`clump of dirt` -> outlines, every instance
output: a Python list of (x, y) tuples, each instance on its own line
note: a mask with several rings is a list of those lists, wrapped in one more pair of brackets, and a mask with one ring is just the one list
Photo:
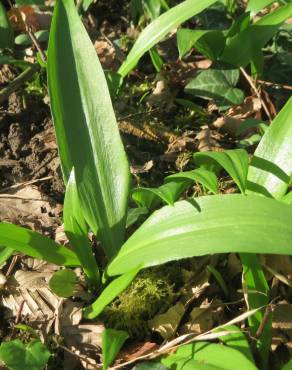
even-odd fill
[(49, 196), (59, 203), (63, 200), (64, 188), (61, 173), (60, 166), (52, 121), (51, 120), (49, 107), (38, 98), (33, 96), (26, 99), (26, 106), (24, 106), (21, 96), (14, 93), (10, 97), (7, 106), (7, 110), (3, 110), (0, 115), (0, 189), (5, 189), (14, 184), (34, 180), (41, 179), (45, 177), (52, 177), (44, 181), (41, 181), (39, 187), (44, 194)]

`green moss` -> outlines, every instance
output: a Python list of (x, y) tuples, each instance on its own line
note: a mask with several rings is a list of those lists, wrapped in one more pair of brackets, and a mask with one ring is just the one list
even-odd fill
[(181, 279), (180, 269), (171, 267), (158, 267), (142, 271), (127, 289), (118, 296), (105, 310), (103, 314), (103, 320), (108, 327), (127, 331), (131, 337), (142, 338), (149, 334), (149, 330), (146, 322), (157, 314), (165, 312), (172, 304), (178, 295), (176, 292), (176, 282)]

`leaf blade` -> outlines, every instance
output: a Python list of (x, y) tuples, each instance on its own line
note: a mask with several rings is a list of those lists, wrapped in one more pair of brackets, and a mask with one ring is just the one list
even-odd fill
[(173, 260), (208, 254), (233, 252), (260, 253), (292, 254), (292, 227), (289, 223), (292, 214), (292, 210), (290, 206), (278, 201), (262, 197), (234, 194), (232, 195), (219, 195), (207, 196), (178, 202), (171, 206), (167, 206), (154, 213), (128, 240), (121, 249), (118, 255), (108, 266), (108, 275), (115, 275), (121, 274), (141, 264), (145, 267), (161, 264)]
[[(51, 106), (65, 181), (67, 182), (72, 168), (74, 165), (77, 187), (83, 214), (87, 222), (94, 233), (98, 232), (104, 248), (109, 258), (113, 257), (123, 242), (129, 187), (130, 173), (127, 158), (121, 141), (109, 94), (105, 77), (94, 48), (76, 10), (73, 0), (61, 0), (56, 3), (50, 34), (48, 57), (48, 82), (51, 102)], [(111, 155), (114, 148), (115, 156)]]

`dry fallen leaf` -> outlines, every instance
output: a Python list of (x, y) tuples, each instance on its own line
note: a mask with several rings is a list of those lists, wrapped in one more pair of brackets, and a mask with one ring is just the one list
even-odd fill
[(180, 330), (180, 334), (195, 333), (199, 334), (207, 331), (212, 329), (216, 325), (223, 322), (223, 317), (224, 309), (220, 301), (216, 300), (209, 302), (207, 298), (199, 307), (195, 307), (191, 312), (189, 321), (183, 326), (182, 326)]
[(277, 304), (273, 312), (273, 316), (272, 329), (273, 329), (272, 336), (272, 349), (274, 350), (281, 344), (287, 344), (292, 342), (292, 305), (285, 301), (282, 301)]
[(5, 194), (0, 194), (1, 199), (0, 218), (2, 220), (14, 222), (18, 223), (20, 219), (22, 225), (31, 226), (33, 230), (42, 231), (42, 226), (49, 227), (57, 227), (59, 223), (59, 216), (61, 209), (59, 205), (49, 198), (44, 199), (42, 194), (36, 186), (28, 185), (21, 188), (8, 190)]
[(166, 312), (162, 314), (156, 316), (152, 319), (148, 321), (148, 325), (150, 329), (159, 333), (164, 339), (169, 340), (174, 336), (182, 318), (185, 312), (185, 306), (180, 302), (178, 302)]

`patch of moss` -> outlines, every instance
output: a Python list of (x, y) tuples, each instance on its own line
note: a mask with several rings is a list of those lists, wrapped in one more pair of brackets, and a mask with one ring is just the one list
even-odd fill
[(163, 313), (171, 306), (178, 295), (176, 285), (181, 279), (181, 274), (180, 270), (177, 266), (171, 267), (160, 267), (143, 270), (139, 274), (129, 287), (116, 298), (104, 311), (103, 316), (103, 320), (108, 327), (120, 330), (126, 330), (131, 337), (142, 338), (150, 334), (147, 321), (151, 319), (157, 314)]

